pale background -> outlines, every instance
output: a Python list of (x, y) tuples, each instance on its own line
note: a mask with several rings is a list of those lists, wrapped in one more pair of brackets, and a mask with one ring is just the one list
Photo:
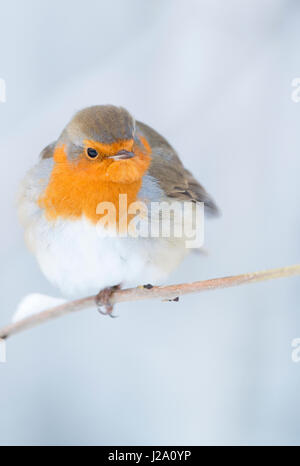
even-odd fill
[[(189, 281), (293, 264), (300, 261), (299, 227), (300, 105), (291, 100), (291, 80), (300, 75), (300, 6), (298, 0), (150, 0), (71, 1), (63, 0), (11, 0), (1, 4), (0, 51), (0, 77), (7, 81), (7, 102), (0, 105), (1, 207), (2, 217), (0, 251), (1, 285), (0, 325), (9, 322), (18, 302), (26, 293), (39, 292), (58, 295), (43, 278), (34, 259), (26, 249), (16, 215), (14, 202), (17, 185), (27, 169), (34, 164), (41, 149), (57, 137), (67, 121), (75, 111), (87, 105), (109, 103), (125, 106), (138, 118), (153, 126), (169, 139), (184, 161), (219, 203), (224, 216), (206, 224), (206, 247), (211, 252), (208, 257), (190, 256), (169, 282)], [(93, 310), (62, 318), (12, 338), (7, 344), (8, 362), (0, 365), (0, 444), (44, 445), (243, 444), (298, 444), (300, 432), (300, 365), (291, 361), (291, 340), (300, 336), (300, 280), (295, 278), (185, 297), (178, 303), (145, 302), (119, 305), (117, 319), (102, 318)]]

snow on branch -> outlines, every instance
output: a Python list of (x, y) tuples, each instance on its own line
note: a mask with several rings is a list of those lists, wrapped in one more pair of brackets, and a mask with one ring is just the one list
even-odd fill
[[(263, 271), (207, 280), (181, 284), (159, 287), (161, 286), (143, 286), (127, 289), (114, 291), (109, 301), (113, 305), (117, 303), (142, 300), (159, 298), (164, 300), (171, 301), (186, 294), (231, 287), (240, 285), (260, 282), (275, 279), (300, 275), (300, 264), (291, 266)], [(61, 316), (96, 306), (96, 296), (90, 296), (85, 298), (65, 303), (30, 316), (14, 323), (8, 325), (0, 329), (0, 339), (3, 340), (15, 334)]]

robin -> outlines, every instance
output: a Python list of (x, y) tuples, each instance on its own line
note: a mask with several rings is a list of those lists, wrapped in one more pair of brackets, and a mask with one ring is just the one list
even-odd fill
[[(27, 244), (36, 257), (42, 271), (51, 283), (57, 286), (65, 296), (79, 296), (98, 292), (97, 303), (105, 308), (107, 314), (113, 313), (109, 300), (110, 295), (119, 285), (134, 286), (141, 283), (158, 283), (164, 280), (179, 264), (189, 251), (183, 237), (156, 235), (126, 235), (120, 227), (121, 222), (124, 228), (139, 216), (133, 213), (124, 216), (119, 199), (126, 197), (127, 207), (143, 202), (147, 209), (151, 203), (164, 202), (193, 205), (204, 203), (206, 211), (214, 215), (218, 212), (214, 201), (181, 162), (175, 151), (163, 137), (146, 124), (135, 120), (126, 109), (109, 105), (88, 107), (76, 113), (56, 141), (49, 145), (42, 151), (39, 161), (27, 174), (21, 185), (18, 206), (19, 217), (25, 230), (25, 237)], [(112, 226), (103, 213), (111, 205), (111, 215)], [(144, 220), (150, 214), (144, 211)]]

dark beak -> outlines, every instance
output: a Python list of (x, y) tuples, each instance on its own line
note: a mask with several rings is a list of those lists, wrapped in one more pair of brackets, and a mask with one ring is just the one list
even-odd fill
[(133, 158), (135, 155), (134, 153), (129, 151), (123, 150), (121, 150), (116, 154), (112, 156), (109, 156), (109, 158), (116, 160), (121, 160)]

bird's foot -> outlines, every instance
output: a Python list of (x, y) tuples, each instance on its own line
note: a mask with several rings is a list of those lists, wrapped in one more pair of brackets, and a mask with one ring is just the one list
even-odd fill
[[(95, 299), (97, 307), (99, 313), (103, 315), (108, 315), (113, 318), (117, 316), (113, 316), (113, 305), (111, 302), (111, 298), (115, 291), (122, 289), (120, 284), (114, 286), (105, 288), (98, 293)], [(103, 307), (105, 310), (104, 312), (102, 309)]]

